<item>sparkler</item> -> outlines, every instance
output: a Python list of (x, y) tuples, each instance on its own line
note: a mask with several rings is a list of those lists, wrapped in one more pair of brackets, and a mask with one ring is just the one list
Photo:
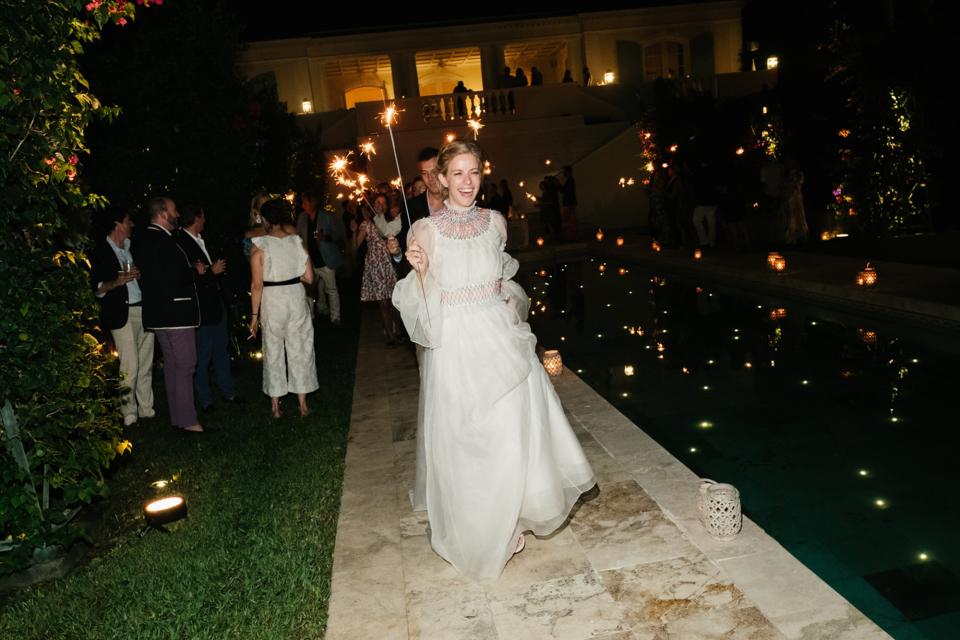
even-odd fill
[[(389, 136), (397, 170), (398, 178), (403, 184), (402, 174), (400, 167), (395, 140), (392, 129), (393, 124), (396, 122), (396, 115), (397, 111), (394, 104), (388, 105), (385, 104), (385, 109), (382, 115), (382, 123), (387, 129)], [(412, 223), (406, 198), (401, 198), (408, 223), (408, 229), (412, 229)], [(414, 270), (416, 271), (422, 294), (426, 301), (426, 297), (422, 274), (419, 270)], [(427, 324), (432, 325), (428, 308), (427, 310)]]
[(478, 137), (479, 130), (485, 126), (477, 119), (470, 119), (466, 121), (468, 125), (473, 131), (475, 142)]
[[(403, 185), (402, 173), (400, 168), (394, 135), (391, 127), (396, 123), (396, 118), (397, 110), (394, 104), (389, 105), (385, 105), (385, 109), (381, 116), (381, 121), (388, 131), (398, 176)], [(408, 206), (405, 198), (402, 198), (405, 213), (407, 218), (408, 228), (412, 228), (412, 223)]]
[(369, 159), (371, 159), (373, 155), (376, 155), (376, 151), (375, 146), (373, 141), (367, 141), (359, 146), (361, 153), (365, 155)]

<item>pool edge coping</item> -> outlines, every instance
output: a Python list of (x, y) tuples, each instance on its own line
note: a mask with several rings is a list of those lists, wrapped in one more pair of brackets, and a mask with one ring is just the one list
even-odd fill
[[(696, 502), (700, 477), (669, 452), (572, 371), (565, 368), (562, 375), (551, 380), (568, 413), (650, 496), (690, 542), (725, 574), (786, 638), (804, 638), (810, 625), (834, 625), (830, 628), (847, 632), (835, 638), (891, 638), (887, 633), (793, 555), (756, 523), (744, 515), (742, 532), (733, 541), (721, 542), (711, 537), (698, 522)], [(792, 594), (803, 606), (794, 606), (786, 594)]]

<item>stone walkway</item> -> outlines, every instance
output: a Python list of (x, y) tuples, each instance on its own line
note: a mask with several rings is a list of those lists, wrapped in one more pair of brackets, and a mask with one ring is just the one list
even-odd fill
[(821, 638), (855, 640), (889, 637), (749, 520), (736, 540), (720, 543), (706, 534), (696, 518), (697, 477), (568, 370), (553, 381), (598, 478), (599, 487), (584, 498), (567, 525), (547, 540), (528, 536), (525, 550), (511, 561), (498, 581), (484, 586), (467, 581), (429, 548), (425, 514), (413, 513), (407, 493), (413, 484), (418, 377), (413, 350), (385, 347), (375, 314), (370, 309), (364, 317), (358, 357), (354, 403), (334, 561), (327, 638), (331, 640), (470, 639), (533, 640), (539, 638), (611, 640)]

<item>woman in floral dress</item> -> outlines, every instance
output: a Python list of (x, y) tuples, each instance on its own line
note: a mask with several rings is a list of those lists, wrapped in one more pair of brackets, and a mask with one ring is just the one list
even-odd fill
[(361, 301), (378, 303), (388, 346), (397, 343), (399, 335), (391, 300), (392, 293), (397, 281), (396, 272), (391, 262), (391, 258), (386, 246), (386, 241), (372, 220), (373, 215), (386, 215), (389, 208), (389, 201), (386, 195), (377, 194), (373, 201), (373, 213), (367, 207), (363, 207), (363, 219), (359, 225), (352, 221), (351, 226), (353, 232), (353, 245), (356, 250), (366, 241), (367, 249), (363, 270), (361, 289)]

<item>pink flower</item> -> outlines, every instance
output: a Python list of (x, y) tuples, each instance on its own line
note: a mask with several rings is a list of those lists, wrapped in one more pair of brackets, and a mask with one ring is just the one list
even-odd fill
[(91, 12), (97, 9), (101, 6), (101, 0), (91, 0), (86, 6), (87, 11)]
[(116, 21), (116, 25), (123, 26), (127, 24), (127, 22), (126, 18), (122, 17)]
[(55, 158), (51, 156), (52, 157), (45, 158), (44, 161), (47, 165), (51, 165), (55, 162)]
[(75, 154), (71, 154), (68, 159), (68, 160), (71, 165), (75, 165), (78, 163), (79, 159), (77, 155)]
[(66, 176), (68, 181), (73, 181), (77, 174), (75, 170), (71, 168), (70, 168), (66, 170)]
[(12, 91), (14, 96), (19, 96), (21, 93), (21, 89), (16, 87), (14, 87)]

